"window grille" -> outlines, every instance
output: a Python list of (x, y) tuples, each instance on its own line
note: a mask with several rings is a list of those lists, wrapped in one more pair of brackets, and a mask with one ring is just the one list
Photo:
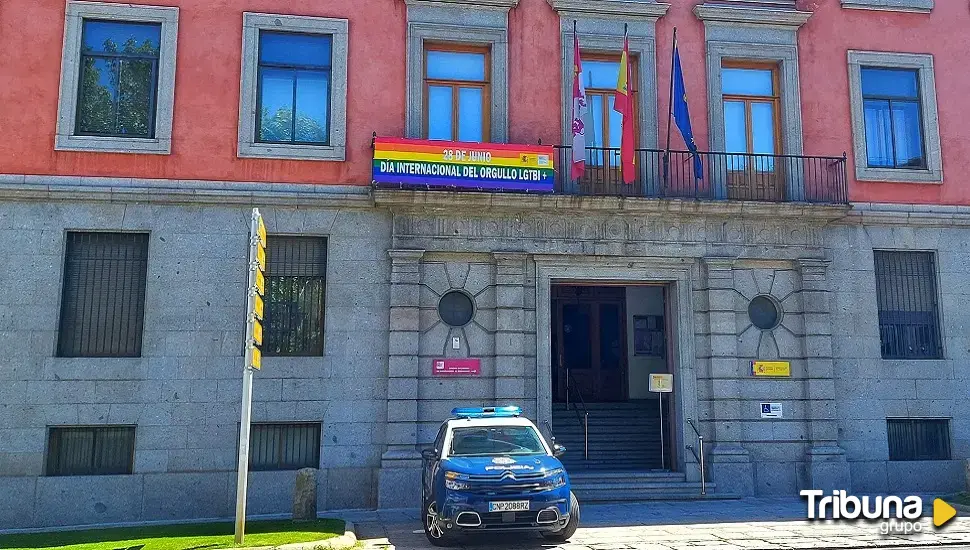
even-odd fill
[(949, 429), (949, 419), (887, 419), (887, 426), (890, 460), (897, 461), (930, 460), (949, 460), (951, 456)]
[(141, 355), (148, 253), (148, 233), (135, 233), (68, 232), (67, 236), (60, 322), (58, 341), (58, 355), (62, 357), (137, 357)]
[(47, 476), (132, 474), (134, 456), (135, 426), (89, 426), (87, 427), (50, 427), (47, 454)]
[(885, 359), (931, 359), (942, 358), (942, 350), (938, 311), (935, 262), (933, 252), (922, 252), (874, 251), (877, 301), (882, 354)]
[(325, 238), (315, 237), (287, 237), (270, 235), (267, 244), (267, 293), (265, 299), (266, 310), (264, 344), (260, 350), (267, 356), (321, 356), (324, 350), (324, 320), (327, 242)]
[(249, 467), (253, 470), (293, 470), (307, 467), (319, 469), (321, 423), (255, 423), (251, 426)]

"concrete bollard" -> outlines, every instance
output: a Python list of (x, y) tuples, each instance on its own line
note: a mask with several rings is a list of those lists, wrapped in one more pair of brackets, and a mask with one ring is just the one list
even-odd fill
[(965, 459), (964, 464), (965, 470), (964, 468), (965, 478), (965, 490), (970, 492), (970, 459)]
[(310, 468), (303, 468), (298, 471), (296, 476), (293, 500), (293, 508), (292, 512), (294, 521), (308, 521), (317, 519), (316, 476), (316, 469)]

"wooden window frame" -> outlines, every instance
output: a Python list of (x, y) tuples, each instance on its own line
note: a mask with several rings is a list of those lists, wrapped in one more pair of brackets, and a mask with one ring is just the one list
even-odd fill
[[(476, 87), (482, 89), (482, 143), (487, 143), (491, 141), (491, 54), (490, 46), (473, 45), (444, 42), (429, 42), (424, 45), (422, 56), (422, 78), (424, 99), (422, 109), (423, 125), (422, 138), (428, 139), (430, 127), (430, 86), (449, 86), (452, 91), (452, 128), (451, 141), (457, 141), (459, 128), (459, 108), (458, 92), (460, 88)], [(484, 54), (484, 81), (479, 81), (444, 79), (432, 79), (428, 77), (428, 51), (439, 51), (453, 53), (469, 53)]]
[[(612, 110), (609, 106), (609, 99), (616, 93), (616, 87), (611, 88), (585, 87), (586, 95), (590, 115), (592, 112), (590, 96), (594, 94), (603, 97), (603, 110), (601, 114), (604, 125), (603, 132), (603, 149), (615, 149), (619, 151), (622, 143), (612, 144), (607, 144), (610, 134), (610, 114)], [(632, 81), (627, 84), (633, 99), (634, 143), (634, 150), (640, 146), (639, 117), (639, 90), (636, 86), (639, 82), (639, 56), (631, 55), (629, 61), (632, 68)], [(610, 62), (619, 64), (623, 52), (609, 53), (580, 51), (582, 61)], [(607, 154), (604, 150), (604, 164), (597, 164), (589, 162), (590, 157), (587, 153), (588, 169), (600, 170), (608, 168), (617, 173), (621, 170), (619, 162), (615, 165), (605, 158)], [(611, 176), (608, 181), (614, 181), (615, 177)], [(594, 149), (593, 159), (595, 160), (596, 154)]]
[(775, 155), (782, 155), (782, 115), (780, 73), (779, 63), (736, 60), (722, 60), (721, 69), (770, 70), (772, 75), (772, 96), (761, 96), (737, 94), (724, 94), (722, 84), (721, 97), (722, 105), (729, 101), (739, 101), (743, 103), (745, 108), (745, 114), (746, 154), (757, 154), (750, 151), (753, 147), (753, 131), (751, 109), (752, 103), (769, 103), (773, 106), (774, 122), (773, 128), (774, 134), (773, 139), (775, 147)]

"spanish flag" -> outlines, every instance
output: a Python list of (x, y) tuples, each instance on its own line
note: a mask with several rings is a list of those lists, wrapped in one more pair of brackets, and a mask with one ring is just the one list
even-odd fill
[(630, 86), (632, 82), (632, 67), (630, 62), (628, 38), (625, 29), (623, 49), (620, 60), (617, 88), (614, 97), (614, 110), (622, 115), (622, 132), (620, 154), (622, 179), (624, 183), (631, 184), (636, 180), (634, 141), (634, 101)]

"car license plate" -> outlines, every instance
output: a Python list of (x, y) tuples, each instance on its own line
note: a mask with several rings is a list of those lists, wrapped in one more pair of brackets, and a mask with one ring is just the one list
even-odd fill
[(529, 511), (529, 501), (503, 501), (501, 502), (489, 502), (489, 512)]

